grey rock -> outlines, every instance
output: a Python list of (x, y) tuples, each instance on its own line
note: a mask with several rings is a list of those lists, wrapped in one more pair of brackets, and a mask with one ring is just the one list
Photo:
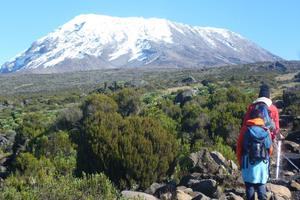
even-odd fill
[(198, 173), (194, 172), (196, 173), (193, 173), (183, 177), (180, 181), (179, 185), (182, 186), (190, 187), (189, 186), (190, 179), (191, 180), (195, 180), (199, 179), (198, 180), (202, 179), (202, 174)]
[(274, 195), (274, 199), (277, 200), (289, 200), (289, 198), (281, 197), (283, 196)]
[(238, 170), (238, 166), (236, 165), (234, 161), (230, 160), (229, 161), (229, 165), (232, 170), (237, 171)]
[(190, 76), (188, 77), (183, 79), (182, 82), (185, 83), (195, 83), (196, 81), (194, 77)]
[(177, 192), (180, 191), (181, 191), (189, 195), (193, 198), (199, 195), (200, 193), (201, 192), (194, 191), (190, 188), (188, 188), (184, 186), (181, 186), (177, 187)]
[(202, 193), (199, 193), (197, 196), (192, 199), (193, 200), (211, 200), (211, 198)]
[(199, 151), (191, 154), (190, 155), (189, 157), (192, 164), (196, 171), (202, 173), (218, 173), (220, 166), (212, 157), (210, 153), (207, 149), (203, 149)]
[(235, 187), (237, 188), (225, 189), (225, 191), (223, 192), (228, 193), (233, 193), (239, 196), (243, 196), (246, 192), (244, 187)]
[(291, 177), (295, 175), (295, 173), (291, 171), (283, 171), (283, 175), (286, 176), (290, 176)]
[(190, 185), (190, 187), (194, 190), (192, 191), (197, 191), (202, 193), (210, 197), (215, 197), (218, 188), (217, 183), (215, 180), (211, 179), (208, 179), (204, 180), (197, 180), (195, 181), (191, 180)]
[(293, 191), (300, 191), (300, 184), (293, 180), (294, 181), (291, 181), (290, 185), (290, 189)]
[(227, 198), (225, 199), (230, 200), (243, 200), (243, 198), (242, 197), (235, 194), (231, 192), (227, 195)]
[(224, 156), (220, 153), (216, 151), (213, 151), (210, 153), (215, 162), (219, 165), (227, 166), (227, 162)]
[(166, 192), (168, 193), (161, 194), (160, 197), (161, 200), (173, 200), (174, 199), (174, 195), (170, 192)]
[(285, 149), (294, 153), (300, 153), (300, 145), (295, 142), (290, 141), (286, 140), (285, 139), (284, 144)]
[(161, 199), (164, 198), (165, 198), (171, 195), (171, 198), (174, 198), (176, 195), (176, 184), (168, 183), (170, 184), (167, 184), (161, 187), (157, 188), (154, 194), (154, 196), (155, 196)]
[(193, 197), (183, 191), (179, 190), (177, 190), (176, 197), (177, 200), (191, 200), (192, 198)]
[(292, 195), (290, 191), (287, 187), (280, 185), (273, 184), (271, 183), (267, 183), (267, 189), (277, 196), (288, 198), (290, 199)]
[(176, 190), (182, 190), (183, 191), (187, 189), (191, 189), (184, 186), (178, 186), (177, 188), (176, 186)]
[(6, 173), (7, 172), (7, 168), (3, 166), (0, 166), (0, 173)]
[(153, 183), (149, 188), (145, 190), (145, 194), (146, 193), (153, 195), (154, 195), (157, 190), (158, 189), (166, 185), (167, 184)]
[(0, 136), (0, 148), (2, 148), (8, 144), (9, 142), (9, 141), (5, 136), (1, 135)]
[(130, 199), (134, 199), (149, 200), (160, 200), (158, 199), (152, 195), (141, 192), (131, 191), (122, 191), (121, 193), (123, 197)]
[(178, 103), (183, 104), (188, 101), (190, 101), (195, 94), (195, 91), (190, 89), (183, 91), (178, 94), (175, 98), (175, 103)]
[(176, 188), (178, 192), (179, 191), (182, 191), (190, 195), (191, 193), (192, 195), (193, 191), (191, 188), (188, 188), (184, 186), (180, 186)]

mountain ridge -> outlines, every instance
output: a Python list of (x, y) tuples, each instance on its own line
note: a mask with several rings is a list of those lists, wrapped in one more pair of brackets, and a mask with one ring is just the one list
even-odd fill
[(77, 16), (54, 31), (39, 39), (34, 42), (29, 49), (18, 55), (10, 61), (3, 64), (0, 68), (1, 73), (17, 72), (34, 73), (48, 73), (97, 69), (121, 68), (128, 67), (173, 67), (177, 68), (192, 67), (217, 66), (224, 65), (249, 63), (263, 61), (270, 61), (281, 60), (281, 58), (269, 52), (242, 36), (229, 30), (220, 28), (193, 26), (164, 19), (156, 18), (129, 17), (125, 18), (107, 16), (103, 15), (86, 14)]

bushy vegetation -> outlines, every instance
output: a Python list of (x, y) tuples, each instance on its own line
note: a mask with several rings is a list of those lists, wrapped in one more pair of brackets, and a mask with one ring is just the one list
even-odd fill
[(109, 180), (105, 175), (101, 174), (89, 175), (85, 175), (81, 178), (77, 178), (70, 175), (62, 176), (53, 176), (53, 174), (44, 174), (42, 179), (38, 178), (34, 175), (30, 175), (13, 175), (6, 179), (4, 184), (0, 189), (0, 199), (11, 200), (38, 200), (42, 199), (55, 200), (61, 200), (70, 199), (68, 200), (79, 199), (110, 200), (117, 199), (120, 197), (117, 191)]
[[(5, 179), (0, 187), (0, 199), (120, 199), (120, 189), (144, 189), (154, 182), (161, 182), (173, 179), (177, 180), (190, 170), (186, 160), (190, 153), (206, 148), (220, 152), (228, 159), (235, 160), (234, 150), (241, 123), (248, 104), (256, 97), (258, 86), (262, 80), (267, 82), (274, 79), (274, 75), (282, 74), (282, 71), (270, 70), (267, 64), (262, 63), (255, 66), (232, 67), (208, 70), (164, 71), (158, 75), (149, 71), (145, 72), (146, 81), (114, 82), (102, 85), (94, 85), (90, 91), (85, 87), (80, 89), (63, 92), (32, 94), (0, 97), (0, 134), (12, 142), (1, 145), (0, 157), (7, 157)], [(299, 90), (295, 89), (284, 92), (283, 101), (285, 105), (283, 112), (287, 114), (299, 115)], [(179, 80), (185, 80), (186, 76), (192, 72), (196, 82), (186, 84)], [(274, 83), (273, 88), (280, 89), (280, 81)], [(296, 67), (289, 70), (294, 72)], [(247, 74), (244, 70), (252, 73)]]
[[(82, 132), (78, 143), (80, 151), (78, 155), (79, 157), (78, 167), (82, 170), (88, 172), (98, 172), (102, 171), (106, 174), (117, 184), (121, 187), (131, 187), (136, 185), (142, 188), (149, 186), (152, 182), (161, 180), (165, 177), (171, 163), (176, 156), (177, 148), (175, 136), (170, 133), (160, 125), (158, 121), (148, 117), (135, 116), (123, 118), (117, 111), (124, 115), (123, 110), (127, 110), (121, 102), (122, 110), (118, 109), (115, 101), (107, 96), (96, 94), (87, 99), (83, 106), (83, 110), (84, 116), (82, 122)], [(90, 156), (86, 156), (86, 152), (90, 152)], [(126, 106), (132, 108), (131, 103)]]

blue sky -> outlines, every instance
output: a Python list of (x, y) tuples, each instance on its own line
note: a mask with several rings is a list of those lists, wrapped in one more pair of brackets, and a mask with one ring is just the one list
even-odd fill
[(77, 15), (91, 13), (123, 17), (132, 16), (152, 17), (167, 18), (167, 19), (192, 25), (209, 26), (229, 29), (242, 35), (282, 58), (290, 60), (300, 60), (300, 0), (193, 0), (23, 0), (5, 0), (0, 2), (0, 65), (22, 51), (28, 48), (32, 42), (52, 31)]

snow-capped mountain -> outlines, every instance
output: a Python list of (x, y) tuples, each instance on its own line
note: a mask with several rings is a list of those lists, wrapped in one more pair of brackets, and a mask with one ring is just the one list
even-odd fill
[(191, 26), (163, 19), (153, 18), (148, 19), (132, 17), (130, 18), (122, 18), (90, 14), (78, 16), (44, 37), (34, 42), (29, 49), (18, 55), (10, 61), (3, 64), (0, 68), (1, 73), (15, 72), (46, 73), (109, 68), (138, 67), (148, 66), (149, 67), (193, 67), (212, 66), (232, 64), (248, 63), (260, 61), (272, 61), (280, 59), (280, 58), (263, 49), (240, 35), (225, 29), (206, 27)]

